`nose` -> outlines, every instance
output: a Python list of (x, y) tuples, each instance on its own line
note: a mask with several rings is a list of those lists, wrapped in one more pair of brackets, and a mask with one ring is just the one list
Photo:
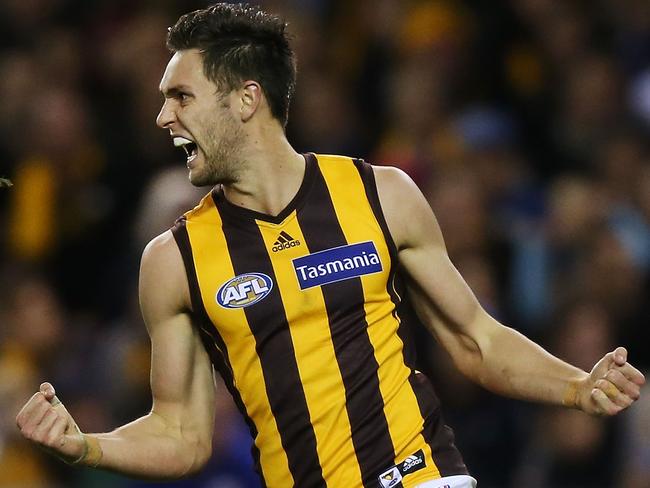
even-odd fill
[(171, 107), (170, 100), (166, 99), (163, 104), (159, 113), (156, 119), (156, 124), (161, 128), (165, 129), (169, 129), (171, 124), (176, 120), (174, 109)]

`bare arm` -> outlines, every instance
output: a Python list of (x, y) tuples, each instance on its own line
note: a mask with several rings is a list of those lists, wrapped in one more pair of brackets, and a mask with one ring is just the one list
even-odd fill
[[(171, 233), (167, 232), (152, 241), (144, 251), (140, 275), (140, 304), (152, 345), (151, 382), (153, 404), (151, 413), (109, 433), (97, 434), (81, 434), (64, 407), (53, 402), (54, 390), (47, 382), (18, 415), (17, 422), (24, 435), (65, 460), (103, 468), (133, 476), (154, 479), (175, 479), (196, 472), (207, 462), (211, 453), (211, 441), (215, 411), (215, 385), (211, 363), (187, 312), (189, 305), (189, 291), (181, 257)], [(55, 420), (46, 420), (58, 416)]]
[(375, 174), (382, 207), (390, 230), (399, 252), (399, 260), (410, 278), (409, 291), (419, 316), (430, 331), (450, 354), (455, 364), (466, 376), (496, 393), (522, 399), (579, 408), (593, 414), (615, 414), (627, 407), (639, 397), (639, 388), (644, 382), (643, 375), (627, 362), (627, 353), (623, 347), (610, 353), (597, 363), (591, 373), (587, 373), (556, 358), (518, 332), (499, 323), (485, 311), (449, 259), (440, 229), (433, 213), (417, 186), (402, 172), (393, 168), (376, 167)]

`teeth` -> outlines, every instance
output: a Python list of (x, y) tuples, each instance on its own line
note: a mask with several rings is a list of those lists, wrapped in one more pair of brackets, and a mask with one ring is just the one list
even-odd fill
[(175, 147), (177, 147), (184, 146), (184, 145), (192, 143), (193, 141), (187, 139), (182, 137), (174, 137), (173, 139), (173, 143)]

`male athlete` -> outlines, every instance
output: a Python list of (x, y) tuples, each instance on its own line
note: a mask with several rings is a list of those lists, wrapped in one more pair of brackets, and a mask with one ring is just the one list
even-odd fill
[(408, 176), (394, 168), (373, 166), (347, 157), (298, 154), (287, 141), (284, 129), (295, 78), (295, 64), (282, 21), (251, 6), (220, 4), (182, 16), (168, 33), (168, 45), (173, 54), (159, 85), (165, 101), (156, 121), (186, 153), (190, 181), (195, 185), (211, 185), (215, 188), (169, 230), (153, 240), (144, 251), (140, 274), (140, 303), (152, 344), (151, 385), (154, 403), (149, 414), (109, 433), (83, 434), (57, 398), (52, 385), (45, 382), (19, 413), (16, 421), (24, 436), (70, 464), (103, 468), (138, 477), (172, 480), (201, 470), (209, 458), (215, 413), (213, 366), (222, 374), (254, 437), (254, 461), (265, 486), (272, 488), (476, 487), (440, 416), (438, 400), (427, 379), (413, 368), (413, 350), (400, 310), (409, 299), (422, 320), (464, 374), (490, 390), (508, 396), (580, 409), (594, 415), (615, 415), (637, 400), (644, 377), (628, 363), (624, 347), (605, 355), (589, 374), (557, 359), (515, 331), (496, 322), (482, 308), (448, 258), (438, 224), (426, 200)]

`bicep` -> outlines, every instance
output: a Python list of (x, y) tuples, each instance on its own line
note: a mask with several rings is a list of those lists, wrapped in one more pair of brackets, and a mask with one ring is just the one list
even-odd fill
[(179, 421), (187, 418), (204, 419), (209, 422), (212, 416), (211, 412), (214, 401), (214, 378), (211, 363), (196, 329), (192, 324), (188, 314), (179, 314), (165, 321), (156, 323), (151, 332), (151, 387), (153, 402), (153, 411), (169, 420), (174, 419)]
[(153, 413), (163, 416), (165, 420), (174, 425), (193, 426), (211, 433), (214, 414), (215, 385), (212, 366), (196, 327), (192, 323), (189, 307), (189, 291), (181, 257), (171, 234), (167, 233), (151, 243), (143, 255), (140, 274), (140, 302), (143, 316), (151, 341), (151, 386), (153, 401)]
[(455, 348), (473, 349), (486, 333), (484, 320), (480, 320), (485, 314), (474, 294), (451, 261), (446, 250), (441, 230), (431, 208), (419, 189), (409, 177), (400, 171), (392, 168), (388, 171), (382, 168), (376, 175), (381, 204), (389, 229), (398, 249), (398, 257), (401, 269), (405, 272), (408, 282), (409, 295), (422, 321), (453, 355)]

